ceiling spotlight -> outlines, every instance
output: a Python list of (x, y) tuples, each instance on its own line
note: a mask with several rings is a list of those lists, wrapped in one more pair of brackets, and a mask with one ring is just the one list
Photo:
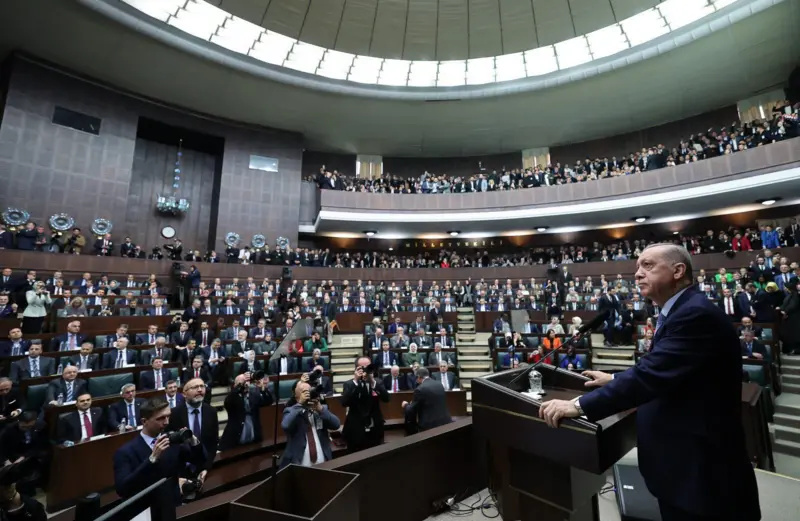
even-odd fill
[(633, 218), (634, 221), (638, 223), (642, 223), (649, 219), (649, 216), (641, 216)]
[(539, 232), (544, 232), (549, 228), (547, 227), (537, 227), (536, 231), (537, 230)]
[(679, 231), (675, 231), (674, 230), (673, 235), (679, 235), (680, 232)]
[(393, 247), (389, 247), (388, 249), (389, 251), (393, 251)]
[(368, 237), (370, 238), (374, 236), (377, 232), (377, 231), (372, 230), (363, 231), (365, 232), (363, 233)]
[(769, 206), (775, 204), (778, 200), (782, 199), (778, 197), (776, 198), (766, 199), (757, 201), (759, 202), (759, 203), (765, 206)]
[(450, 231), (448, 232), (451, 237), (455, 237), (459, 235), (460, 232), (458, 231)]

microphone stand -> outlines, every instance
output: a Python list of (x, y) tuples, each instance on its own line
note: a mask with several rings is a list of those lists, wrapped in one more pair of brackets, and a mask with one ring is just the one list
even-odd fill
[(273, 510), (277, 510), (277, 475), (279, 459), (277, 449), (278, 426), (279, 392), (279, 381), (280, 375), (276, 375), (276, 378), (274, 386), (275, 402), (274, 425), (273, 440), (272, 465), (270, 476), (272, 480), (272, 496), (271, 504)]

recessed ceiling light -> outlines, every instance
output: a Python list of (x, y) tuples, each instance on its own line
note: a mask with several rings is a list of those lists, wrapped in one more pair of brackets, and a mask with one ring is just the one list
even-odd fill
[(376, 231), (372, 230), (363, 231), (365, 232), (363, 233), (368, 237), (372, 237), (378, 232)]
[(450, 231), (448, 232), (451, 237), (455, 237), (459, 235), (460, 232), (458, 231)]
[(549, 228), (547, 227), (538, 227), (536, 230), (539, 232), (544, 232)]
[(679, 235), (680, 232), (679, 231), (675, 231), (674, 230), (673, 235)]
[(766, 199), (758, 201), (759, 203), (763, 205), (768, 206), (775, 204), (781, 198), (773, 198), (769, 199)]
[(389, 247), (388, 249), (389, 251), (393, 251), (393, 247)]
[(649, 217), (647, 216), (641, 216), (633, 218), (634, 221), (638, 223), (642, 223), (646, 221)]

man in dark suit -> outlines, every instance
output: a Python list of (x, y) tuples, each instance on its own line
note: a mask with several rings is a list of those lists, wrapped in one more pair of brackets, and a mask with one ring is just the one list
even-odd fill
[(184, 385), (182, 403), (173, 409), (169, 422), (169, 430), (178, 430), (182, 428), (189, 428), (200, 441), (206, 451), (206, 459), (202, 467), (204, 474), (210, 469), (216, 455), (219, 443), (219, 428), (217, 414), (213, 407), (205, 403), (206, 388), (205, 383), (197, 379), (188, 379)]
[(209, 385), (211, 380), (209, 372), (204, 366), (204, 357), (200, 355), (192, 356), (191, 362), (191, 366), (184, 369), (181, 376), (181, 381), (187, 382), (192, 379), (200, 379), (207, 385)]
[(136, 335), (136, 345), (154, 345), (159, 337), (165, 338), (166, 339), (164, 334), (158, 332), (158, 325), (149, 325), (147, 333), (141, 333)]
[(390, 351), (390, 343), (388, 339), (384, 339), (381, 350), (379, 353), (373, 355), (372, 362), (376, 367), (385, 368), (389, 368), (395, 365), (397, 365), (398, 361), (396, 353)]
[(450, 372), (447, 360), (441, 360), (438, 365), (439, 371), (432, 374), (430, 378), (440, 383), (445, 390), (448, 391), (458, 387), (458, 380), (454, 373)]
[(734, 298), (730, 289), (726, 288), (723, 291), (723, 295), (717, 303), (717, 305), (731, 322), (737, 322), (741, 320), (742, 314), (738, 299)]
[[(287, 442), (280, 463), (281, 468), (291, 464), (311, 466), (332, 459), (329, 430), (337, 430), (340, 426), (340, 420), (328, 410), (327, 406), (322, 404), (317, 400), (310, 400), (310, 385), (304, 381), (297, 381), (293, 390), (295, 402), (284, 409), (281, 426), (286, 434)], [(314, 429), (317, 435), (309, 434), (309, 429)], [(313, 446), (309, 445), (309, 440), (313, 440)]]
[(406, 421), (412, 424), (416, 423), (419, 430), (426, 430), (453, 422), (447, 407), (445, 390), (439, 382), (430, 378), (430, 372), (424, 367), (416, 370), (416, 378), (417, 386), (414, 391), (413, 402), (404, 401), (401, 405), (404, 409)]
[(41, 356), (42, 348), (41, 341), (35, 338), (29, 347), (28, 356), (12, 363), (9, 376), (15, 385), (19, 385), (20, 381), (26, 379), (42, 376), (48, 376), (56, 373), (55, 359)]
[(108, 408), (108, 427), (109, 431), (113, 431), (126, 430), (133, 430), (141, 424), (141, 414), (140, 410), (144, 400), (140, 398), (136, 398), (136, 386), (133, 384), (126, 384), (121, 388), (121, 393), (122, 400), (111, 404)]
[(618, 316), (621, 311), (620, 301), (616, 293), (616, 289), (611, 287), (604, 296), (600, 299), (599, 306), (599, 312), (603, 313), (607, 312), (608, 314), (606, 319), (603, 333), (605, 338), (604, 344), (607, 348), (614, 345), (614, 334)]
[(150, 399), (142, 408), (142, 432), (115, 452), (113, 460), (116, 493), (123, 499), (131, 497), (163, 478), (169, 478), (153, 494), (148, 502), (154, 519), (175, 520), (175, 508), (181, 504), (181, 496), (178, 479), (187, 467), (201, 468), (207, 458), (203, 446), (195, 435), (189, 442), (171, 446), (168, 438), (162, 434), (168, 424), (171, 413), (169, 406), (161, 396)]
[(599, 388), (574, 400), (552, 400), (543, 404), (539, 413), (551, 427), (556, 427), (561, 419), (585, 415), (591, 422), (637, 407), (638, 457), (640, 470), (650, 492), (658, 499), (663, 521), (707, 520), (754, 521), (761, 518), (755, 476), (747, 455), (741, 416), (741, 385), (742, 371), (741, 348), (734, 329), (722, 311), (692, 286), (692, 257), (683, 247), (669, 244), (648, 246), (637, 260), (636, 280), (643, 294), (660, 307), (652, 349), (636, 366), (613, 376), (599, 371), (583, 372), (591, 379), (585, 386)]
[(77, 397), (76, 406), (76, 410), (59, 416), (57, 426), (57, 434), (56, 438), (58, 443), (62, 444), (66, 441), (76, 443), (107, 432), (107, 426), (100, 407), (92, 407), (92, 396), (87, 392), (83, 392)]
[(157, 356), (161, 358), (163, 361), (168, 362), (172, 360), (173, 354), (173, 349), (166, 346), (166, 341), (165, 337), (157, 337), (153, 348), (141, 352), (142, 364), (147, 365), (151, 365), (152, 359)]
[(141, 372), (139, 378), (139, 388), (144, 391), (164, 388), (170, 379), (170, 371), (163, 368), (163, 359), (157, 355), (150, 358), (151, 370)]
[[(267, 379), (263, 378), (250, 384), (252, 375), (248, 373), (239, 375), (234, 379), (234, 387), (225, 399), (224, 406), (228, 415), (228, 419), (220, 441), (220, 450), (226, 450), (243, 444), (261, 441), (261, 426), (259, 409), (263, 406), (270, 406), (274, 400), (267, 386)], [(244, 402), (247, 395), (247, 404)]]
[(192, 336), (188, 329), (189, 327), (188, 323), (181, 321), (178, 331), (172, 334), (171, 341), (174, 344), (178, 346), (185, 347), (188, 343)]
[(99, 369), (101, 364), (100, 356), (96, 354), (93, 354), (94, 344), (89, 341), (84, 341), (80, 347), (80, 353), (72, 356), (68, 359), (70, 364), (75, 366), (79, 372), (84, 371), (94, 371)]
[(110, 334), (106, 336), (105, 345), (106, 348), (114, 347), (114, 344), (123, 338), (127, 339), (130, 345), (132, 343), (128, 334), (128, 328), (126, 324), (117, 328), (115, 334)]
[(384, 387), (390, 392), (396, 392), (409, 390), (407, 378), (400, 374), (399, 366), (395, 365), (391, 367), (390, 374), (385, 375), (383, 378)]
[(18, 416), (24, 409), (24, 401), (19, 392), (18, 388), (14, 388), (10, 379), (5, 377), (0, 377), (0, 432)]
[(383, 442), (384, 432), (384, 420), (380, 407), (380, 401), (389, 402), (389, 394), (380, 379), (376, 379), (368, 369), (370, 362), (368, 357), (359, 357), (356, 362), (356, 367), (353, 380), (346, 381), (343, 386), (342, 405), (348, 409), (342, 435), (347, 443), (347, 447), (351, 452), (379, 445)]
[(269, 361), (268, 366), (268, 371), (270, 375), (288, 374), (296, 372), (297, 361), (296, 357), (280, 355), (282, 356), (272, 356)]
[(0, 358), (15, 356), (20, 356), (27, 352), (31, 343), (30, 340), (24, 339), (21, 329), (17, 327), (10, 329), (8, 336), (8, 340), (0, 341)]
[(178, 393), (178, 386), (176, 380), (168, 380), (165, 390), (165, 398), (169, 404), (172, 409), (184, 403), (185, 400), (183, 394)]
[(148, 309), (148, 316), (165, 316), (169, 314), (169, 308), (165, 305), (161, 299), (155, 299), (152, 307)]
[(78, 396), (86, 391), (87, 387), (87, 381), (77, 378), (78, 372), (77, 366), (68, 365), (63, 369), (61, 377), (50, 381), (47, 385), (45, 403), (52, 406), (58, 405), (58, 397), (62, 396), (62, 402), (72, 402), (76, 400)]
[(752, 329), (745, 329), (742, 333), (743, 338), (741, 340), (741, 354), (743, 359), (749, 358), (763, 360), (768, 360), (769, 356), (765, 346), (756, 339)]
[(0, 435), (0, 462), (14, 462), (21, 458), (31, 460), (24, 475), (15, 482), (17, 490), (30, 496), (34, 495), (36, 487), (46, 486), (46, 477), (50, 459), (50, 445), (47, 426), (44, 422), (38, 420), (36, 411), (28, 410), (18, 415), (18, 420), (4, 429)]
[(80, 321), (75, 320), (68, 323), (66, 333), (53, 337), (50, 343), (49, 351), (54, 352), (74, 350), (78, 350), (80, 345), (86, 340), (87, 336), (84, 334), (80, 333)]
[(102, 362), (102, 369), (113, 369), (119, 367), (123, 367), (126, 365), (136, 365), (137, 361), (137, 351), (128, 348), (128, 342), (127, 338), (123, 338), (117, 342), (117, 347), (110, 350), (104, 354)]

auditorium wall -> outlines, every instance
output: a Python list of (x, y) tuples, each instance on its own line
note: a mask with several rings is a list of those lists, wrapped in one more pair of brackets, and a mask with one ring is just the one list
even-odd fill
[[(259, 127), (250, 127), (164, 106), (70, 74), (26, 57), (14, 56), (10, 59), (10, 77), (0, 133), (0, 184), (5, 188), (0, 195), (0, 207), (14, 206), (28, 210), (35, 221), (44, 222), (54, 213), (68, 212), (87, 233), (94, 218), (103, 217), (114, 222), (114, 236), (132, 235), (134, 241), (150, 246), (162, 243), (163, 238), (150, 236), (165, 223), (175, 227), (180, 237), (188, 239), (186, 246), (222, 248), (226, 232), (238, 232), (248, 244), (253, 234), (263, 233), (272, 244), (279, 235), (296, 242), (299, 218), (302, 150), (302, 136), (296, 133)], [(154, 207), (155, 200), (133, 200), (131, 189), (135, 177), (134, 166), (138, 121), (142, 117), (224, 139), (218, 190), (213, 191), (210, 201), (203, 194), (190, 211), (208, 214), (208, 220), (178, 217), (165, 220), (153, 211), (131, 212), (133, 204)], [(102, 119), (99, 136), (52, 124), (52, 116), (56, 105)], [(248, 168), (251, 154), (276, 158), (279, 162), (279, 172), (267, 172)], [(185, 176), (180, 183), (192, 194), (194, 183), (214, 183), (213, 174), (206, 169), (197, 177)], [(209, 229), (215, 230), (213, 241), (208, 241)], [(129, 220), (128, 215), (137, 215), (136, 221)]]
[(551, 161), (566, 164), (572, 164), (587, 157), (592, 158), (616, 157), (620, 158), (647, 147), (663, 144), (670, 149), (677, 147), (681, 139), (688, 138), (693, 135), (705, 132), (710, 128), (717, 130), (724, 126), (730, 126), (732, 122), (738, 121), (738, 111), (736, 105), (731, 105), (722, 108), (680, 120), (636, 131), (578, 143), (550, 147)]

